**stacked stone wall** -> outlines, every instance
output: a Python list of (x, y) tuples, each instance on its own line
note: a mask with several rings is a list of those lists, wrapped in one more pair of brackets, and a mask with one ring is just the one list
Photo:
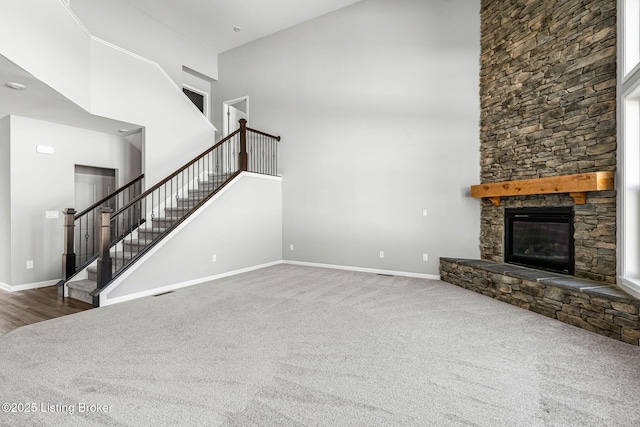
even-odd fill
[[(481, 13), (481, 182), (486, 183), (600, 171), (614, 171), (616, 166), (616, 0), (524, 0), (512, 1), (482, 0)], [(576, 276), (615, 284), (615, 241), (616, 192), (588, 193), (587, 204), (575, 206)], [(497, 261), (503, 261), (503, 207), (532, 206), (559, 206), (574, 205), (569, 195), (502, 197), (502, 207), (494, 207), (488, 199), (483, 201), (481, 218), (481, 258)]]

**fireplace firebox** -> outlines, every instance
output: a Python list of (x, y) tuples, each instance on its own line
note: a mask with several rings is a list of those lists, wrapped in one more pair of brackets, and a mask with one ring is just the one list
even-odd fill
[(505, 209), (505, 262), (572, 275), (574, 274), (574, 213), (572, 207), (555, 207), (551, 208), (511, 208)]

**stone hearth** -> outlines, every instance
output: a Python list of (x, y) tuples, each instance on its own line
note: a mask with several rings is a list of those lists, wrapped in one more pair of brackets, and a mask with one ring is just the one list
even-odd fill
[(640, 300), (634, 298), (614, 286), (573, 277), (490, 261), (448, 258), (440, 258), (440, 273), (442, 280), (482, 294), (599, 334), (635, 345), (639, 345), (640, 333), (640, 321), (639, 314)]

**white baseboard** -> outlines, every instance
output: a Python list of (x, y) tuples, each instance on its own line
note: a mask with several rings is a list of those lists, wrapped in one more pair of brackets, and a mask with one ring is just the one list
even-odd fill
[(378, 274), (383, 274), (406, 277), (418, 278), (436, 280), (440, 280), (439, 275), (424, 274), (420, 273), (404, 272), (392, 270), (385, 270), (350, 266), (336, 265), (316, 263), (287, 260), (283, 260), (284, 265), (285, 264), (314, 267), (360, 272)]
[(50, 280), (46, 281), (40, 282), (18, 285), (13, 286), (0, 282), (0, 288), (9, 292), (14, 292), (45, 287), (52, 286), (58, 283), (60, 280), (55, 280), (53, 281)]
[(105, 299), (101, 294), (100, 306), (106, 306), (128, 301), (148, 296), (156, 295), (168, 292), (182, 288), (227, 277), (233, 276), (276, 265), (282, 264), (281, 260), (240, 269), (219, 274), (186, 281), (157, 288), (119, 297), (108, 298), (108, 294)]

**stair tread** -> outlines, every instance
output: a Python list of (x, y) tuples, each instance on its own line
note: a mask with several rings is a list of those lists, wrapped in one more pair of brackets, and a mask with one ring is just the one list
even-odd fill
[(110, 253), (112, 260), (117, 259), (115, 258), (122, 259), (129, 259), (138, 254), (137, 250), (136, 252), (126, 250), (122, 251), (123, 250), (119, 250), (117, 251), (111, 251)]
[(145, 246), (151, 243), (154, 239), (151, 238), (147, 239), (143, 239), (137, 238), (139, 239), (127, 239), (123, 241), (124, 246), (125, 245), (136, 246)]
[(166, 231), (166, 228), (162, 227), (144, 226), (146, 227), (140, 227), (137, 229), (138, 233), (158, 233), (158, 234), (162, 233)]
[(97, 283), (94, 281), (86, 279), (83, 280), (75, 281), (67, 283), (67, 287), (70, 288), (84, 292), (89, 293), (90, 293), (97, 288)]

